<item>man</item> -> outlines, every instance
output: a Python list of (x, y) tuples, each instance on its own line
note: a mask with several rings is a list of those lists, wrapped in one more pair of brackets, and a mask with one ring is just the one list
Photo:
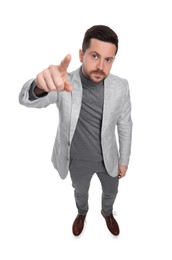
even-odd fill
[[(79, 56), (82, 66), (76, 70), (70, 73), (66, 72), (71, 60), (71, 55), (67, 55), (58, 66), (52, 65), (37, 75), (36, 79), (29, 80), (22, 88), (19, 98), (20, 103), (29, 107), (42, 108), (54, 103), (56, 104), (59, 110), (59, 124), (52, 155), (52, 161), (55, 168), (59, 173), (62, 179), (66, 178), (69, 170), (70, 174), (78, 213), (73, 223), (72, 229), (75, 236), (80, 235), (84, 227), (85, 218), (88, 211), (88, 195), (91, 178), (96, 173), (102, 185), (102, 206), (101, 213), (105, 220), (108, 228), (111, 233), (116, 236), (120, 233), (119, 226), (113, 215), (113, 206), (118, 190), (119, 179), (125, 176), (127, 171), (130, 156), (132, 128), (130, 96), (128, 82), (124, 79), (118, 77), (109, 73), (118, 50), (118, 37), (114, 31), (107, 26), (101, 25), (95, 25), (87, 30), (83, 39), (82, 48), (79, 52)], [(117, 126), (119, 144), (117, 146), (115, 132)]]

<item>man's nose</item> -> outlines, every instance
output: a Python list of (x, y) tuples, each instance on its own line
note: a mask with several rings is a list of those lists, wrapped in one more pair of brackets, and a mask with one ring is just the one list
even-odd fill
[(99, 70), (103, 70), (104, 66), (104, 60), (103, 59), (99, 59), (99, 63), (98, 61), (97, 67)]

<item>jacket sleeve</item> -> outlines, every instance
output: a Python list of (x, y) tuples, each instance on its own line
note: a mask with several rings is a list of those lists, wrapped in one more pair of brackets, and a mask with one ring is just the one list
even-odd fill
[(51, 92), (46, 95), (45, 95), (41, 97), (30, 98), (30, 93), (29, 93), (33, 83), (34, 83), (34, 79), (31, 79), (25, 83), (22, 88), (19, 95), (19, 103), (27, 107), (38, 108), (42, 108), (46, 107), (51, 104), (55, 103), (59, 100), (58, 99), (59, 94), (56, 92)]
[(127, 85), (125, 101), (123, 107), (123, 109), (117, 124), (118, 135), (119, 145), (119, 164), (122, 165), (128, 165), (129, 163), (130, 156), (131, 152), (131, 148), (132, 132), (132, 124), (133, 126), (131, 115), (131, 110), (130, 93), (128, 83), (127, 81)]

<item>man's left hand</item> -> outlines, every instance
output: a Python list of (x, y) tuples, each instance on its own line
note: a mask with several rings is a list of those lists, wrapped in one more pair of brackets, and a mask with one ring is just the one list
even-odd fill
[(118, 177), (121, 178), (125, 176), (128, 168), (128, 166), (123, 165), (119, 165), (118, 168)]

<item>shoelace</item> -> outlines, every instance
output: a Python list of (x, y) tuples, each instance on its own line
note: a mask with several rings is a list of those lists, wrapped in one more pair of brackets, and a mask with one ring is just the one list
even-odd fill
[(113, 210), (112, 215), (117, 216), (118, 216), (117, 212), (115, 210), (114, 212)]

